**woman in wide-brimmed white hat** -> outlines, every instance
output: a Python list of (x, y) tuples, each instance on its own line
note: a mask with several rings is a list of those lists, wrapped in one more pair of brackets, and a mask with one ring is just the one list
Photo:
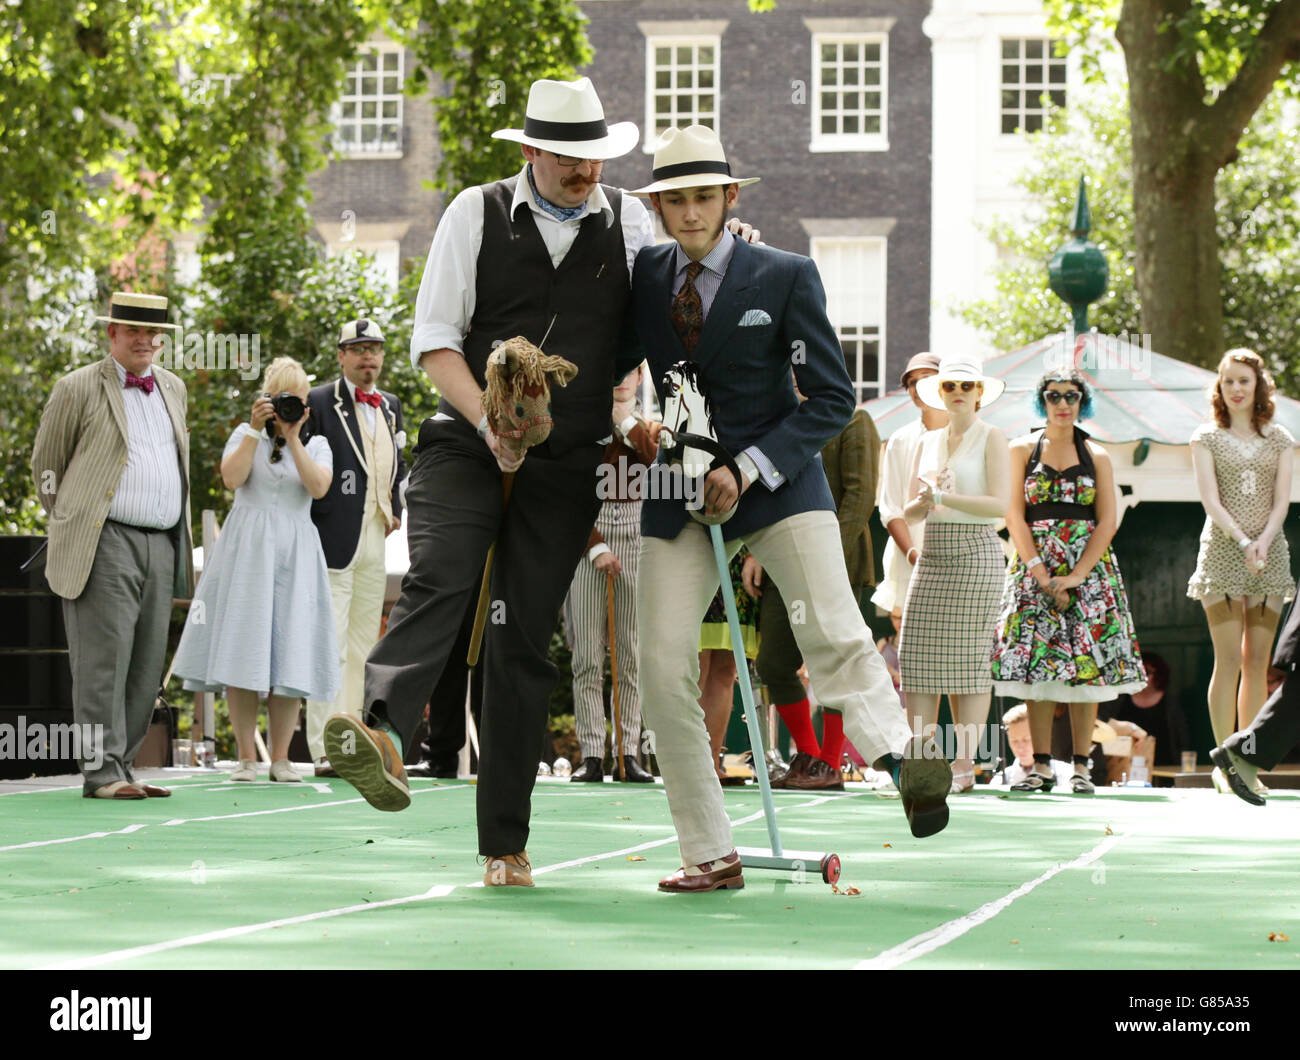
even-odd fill
[(1002, 394), (1005, 383), (984, 374), (981, 363), (969, 355), (942, 358), (937, 374), (921, 379), (916, 390), (924, 403), (949, 413), (948, 426), (925, 434), (915, 457), (906, 520), (926, 523), (924, 543), (907, 593), (899, 639), (900, 674), (909, 719), (915, 730), (937, 722), (940, 695), (948, 695), (957, 739), (950, 747), (954, 758), (954, 791), (969, 791), (974, 782), (974, 751), (988, 714), (992, 688), (989, 654), (995, 630), (1005, 568), (1001, 542), (993, 528), (1007, 509), (1010, 494), (1009, 449), (1004, 432), (980, 420), (979, 410)]

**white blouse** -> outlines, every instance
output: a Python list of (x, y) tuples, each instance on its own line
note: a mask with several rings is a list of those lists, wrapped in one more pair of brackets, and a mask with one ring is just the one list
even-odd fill
[[(932, 481), (939, 481), (942, 492), (968, 496), (987, 496), (990, 492), (987, 479), (985, 451), (990, 425), (977, 418), (965, 432), (955, 451), (949, 452), (949, 427), (924, 433), (921, 440), (918, 476)], [(1001, 516), (976, 516), (941, 505), (931, 511), (927, 518), (929, 522), (995, 524), (1000, 521)]]

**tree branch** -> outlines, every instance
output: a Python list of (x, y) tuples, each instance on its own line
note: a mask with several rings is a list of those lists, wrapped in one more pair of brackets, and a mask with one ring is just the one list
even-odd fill
[(1268, 16), (1242, 66), (1233, 80), (1198, 122), (1198, 132), (1216, 164), (1223, 165), (1235, 150), (1237, 143), (1256, 111), (1272, 90), (1284, 65), (1300, 58), (1300, 0), (1282, 0)]

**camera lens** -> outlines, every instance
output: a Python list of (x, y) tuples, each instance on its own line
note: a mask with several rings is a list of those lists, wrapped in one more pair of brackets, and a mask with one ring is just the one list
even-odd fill
[(294, 394), (287, 392), (283, 392), (272, 399), (273, 408), (277, 416), (286, 423), (295, 423), (302, 418), (305, 408), (304, 402)]

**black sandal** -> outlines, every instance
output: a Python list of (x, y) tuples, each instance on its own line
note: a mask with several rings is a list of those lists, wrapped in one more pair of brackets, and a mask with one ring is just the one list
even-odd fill
[(1078, 795), (1091, 795), (1095, 794), (1095, 786), (1088, 776), (1081, 774), (1075, 774), (1071, 777), (1070, 784), (1072, 793)]
[(1024, 793), (1038, 793), (1051, 791), (1055, 784), (1055, 775), (1045, 775), (1031, 771), (1023, 780), (1011, 786), (1009, 790), (1013, 792)]

